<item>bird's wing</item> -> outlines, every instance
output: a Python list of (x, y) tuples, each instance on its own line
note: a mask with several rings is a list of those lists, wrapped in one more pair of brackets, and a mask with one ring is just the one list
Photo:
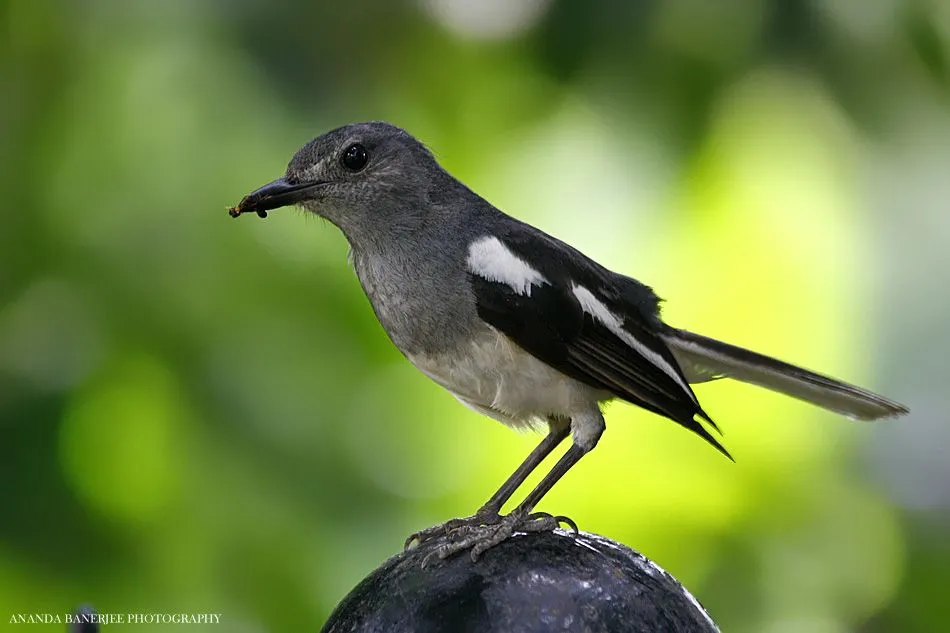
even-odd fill
[(483, 235), (470, 242), (466, 265), (480, 318), (497, 329), (529, 353), (572, 378), (610, 392), (623, 399), (664, 416), (689, 429), (732, 459), (721, 445), (696, 419), (697, 415), (719, 430), (700, 406), (681, 369), (665, 342), (657, 334), (657, 298), (650, 289), (634, 280), (612, 273), (566, 244), (521, 223), (492, 235)]

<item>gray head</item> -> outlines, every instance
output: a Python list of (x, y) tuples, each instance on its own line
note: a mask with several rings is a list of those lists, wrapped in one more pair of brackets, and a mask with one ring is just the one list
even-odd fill
[(423, 221), (429, 193), (445, 186), (447, 176), (426, 147), (404, 130), (385, 122), (369, 122), (343, 126), (314, 139), (298, 151), (288, 165), (285, 175), (249, 194), (230, 212), (235, 217), (244, 212), (256, 212), (264, 218), (267, 210), (296, 204), (336, 224), (352, 241), (369, 232), (374, 234), (411, 227)]

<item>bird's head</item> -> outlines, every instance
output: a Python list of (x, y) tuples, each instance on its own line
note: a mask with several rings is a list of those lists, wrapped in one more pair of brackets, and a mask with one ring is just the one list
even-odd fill
[(289, 163), (285, 175), (248, 194), (230, 213), (234, 217), (247, 212), (255, 212), (263, 218), (268, 210), (297, 205), (334, 223), (350, 236), (368, 223), (398, 226), (421, 217), (426, 206), (425, 199), (429, 191), (444, 174), (427, 148), (404, 130), (385, 122), (369, 122), (344, 126), (316, 138), (299, 150)]

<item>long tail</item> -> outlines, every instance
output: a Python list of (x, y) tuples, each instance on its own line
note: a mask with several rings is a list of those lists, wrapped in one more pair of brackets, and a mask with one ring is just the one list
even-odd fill
[(778, 360), (761, 354), (683, 330), (669, 328), (663, 336), (690, 382), (701, 382), (726, 377), (767, 388), (808, 402), (855, 419), (868, 420), (898, 416), (908, 413), (908, 408), (896, 402), (853, 385)]

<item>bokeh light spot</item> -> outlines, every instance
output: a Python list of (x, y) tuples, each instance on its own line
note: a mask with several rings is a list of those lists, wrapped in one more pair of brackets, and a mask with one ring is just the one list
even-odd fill
[(476, 2), (469, 0), (423, 0), (423, 6), (433, 19), (449, 30), (459, 35), (475, 39), (500, 39), (513, 37), (529, 29), (539, 21), (551, 0), (483, 0)]
[(135, 357), (118, 360), (106, 375), (78, 393), (65, 413), (60, 434), (60, 458), (66, 479), (87, 504), (111, 519), (121, 522), (147, 522), (168, 505), (176, 493), (182, 460), (180, 429), (190, 415), (180, 393), (166, 369), (150, 357)]
[(38, 280), (12, 302), (0, 309), (0, 368), (25, 378), (41, 389), (56, 390), (68, 388), (80, 381), (93, 369), (102, 354), (103, 336), (100, 326), (86, 297), (81, 290), (65, 280), (48, 278)]

